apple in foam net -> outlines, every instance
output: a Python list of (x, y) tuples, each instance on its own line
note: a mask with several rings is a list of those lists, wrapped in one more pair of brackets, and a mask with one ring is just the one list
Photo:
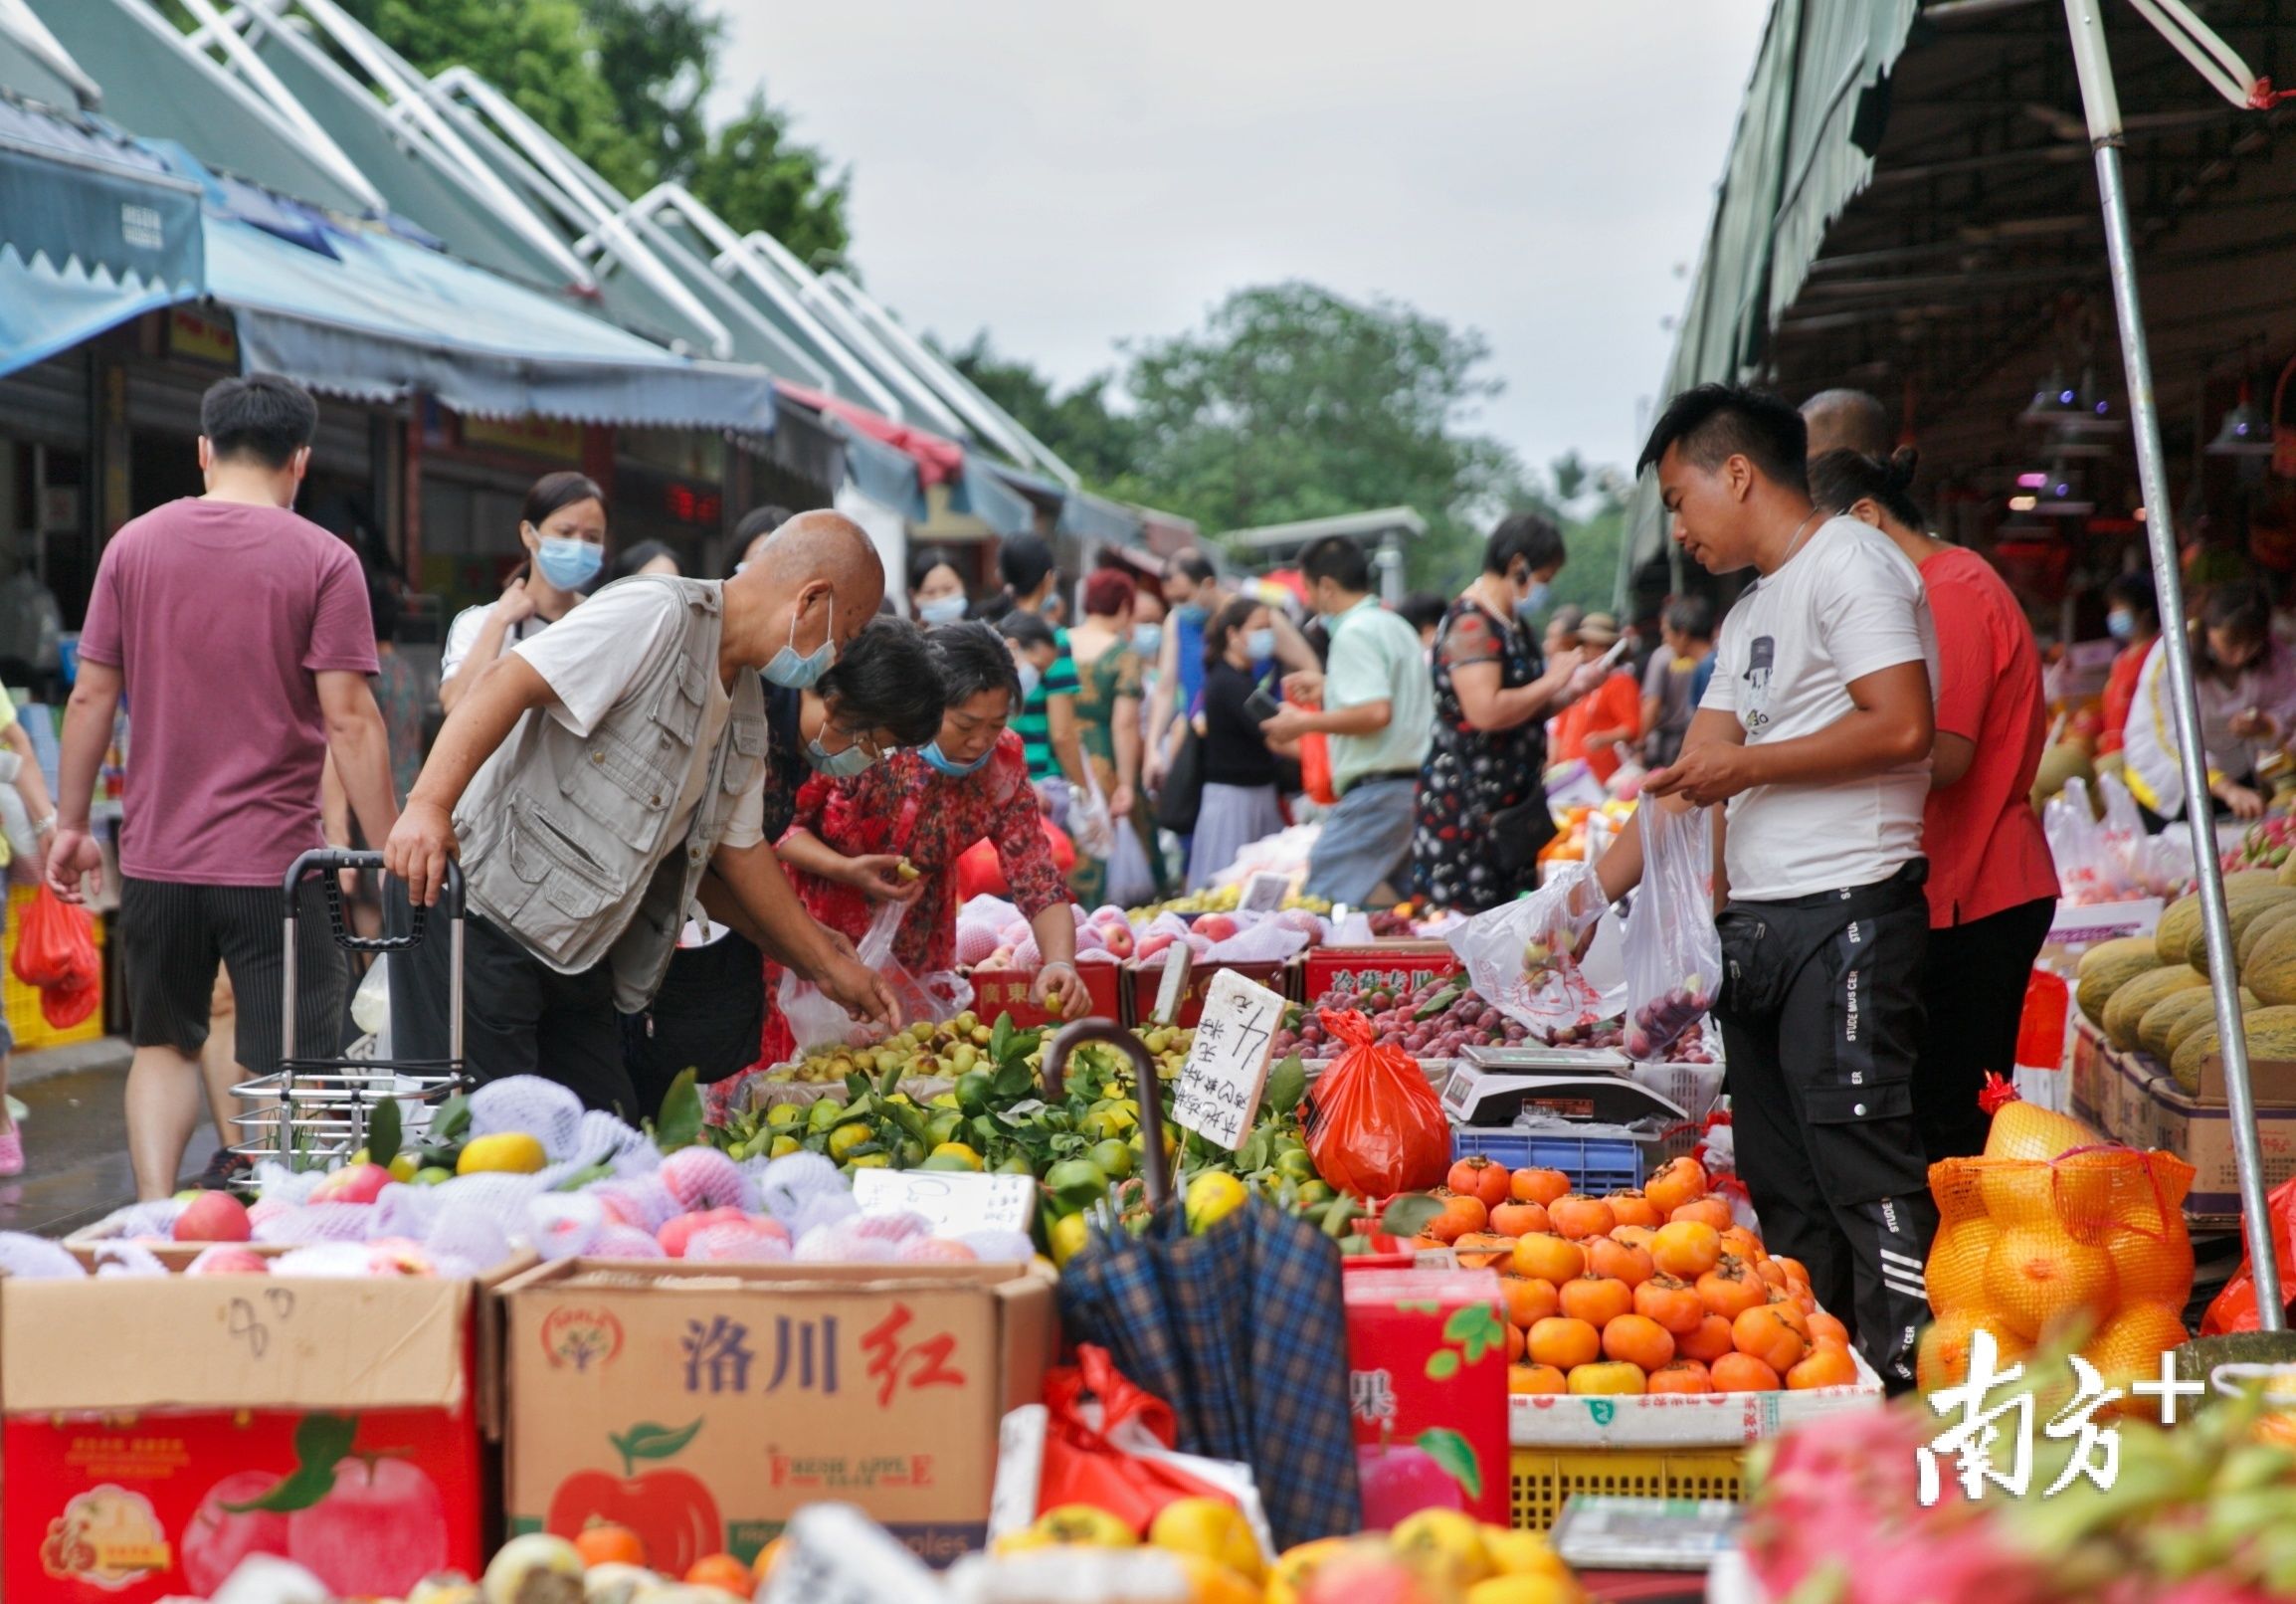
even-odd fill
[(185, 1270), (185, 1275), (208, 1275), (269, 1274), (269, 1263), (263, 1256), (246, 1247), (225, 1243), (210, 1247), (198, 1255)]
[(282, 1478), (272, 1472), (242, 1471), (225, 1477), (210, 1489), (181, 1532), (178, 1546), (184, 1577), (193, 1594), (204, 1597), (216, 1592), (246, 1557), (257, 1553), (286, 1555), (288, 1544), (288, 1516), (283, 1513), (255, 1510), (233, 1513), (225, 1505), (245, 1504), (267, 1496)]
[(420, 1467), (398, 1458), (352, 1458), (337, 1463), (334, 1488), (318, 1503), (287, 1516), (287, 1555), (318, 1577), (334, 1594), (345, 1597), (402, 1596), (449, 1562), (449, 1534), (444, 1500), (435, 1483)]
[(1238, 933), (1240, 927), (1236, 919), (1226, 914), (1208, 914), (1196, 920), (1191, 933), (1202, 936), (1214, 943), (1230, 939)]
[(673, 1218), (662, 1227), (657, 1238), (665, 1253), (674, 1258), (683, 1257), (690, 1239), (696, 1231), (719, 1224), (743, 1224), (748, 1218), (739, 1208), (719, 1207), (704, 1211), (690, 1212)]
[(188, 1204), (175, 1221), (172, 1232), (176, 1242), (244, 1243), (251, 1239), (252, 1229), (248, 1208), (226, 1190), (205, 1191)]
[(1144, 961), (1159, 955), (1172, 945), (1175, 938), (1170, 932), (1157, 932), (1146, 936), (1141, 939), (1135, 955), (1138, 960)]
[(1129, 924), (1120, 917), (1114, 920), (1103, 920), (1095, 926), (1100, 932), (1104, 946), (1110, 953), (1119, 958), (1133, 956), (1135, 949), (1135, 939)]
[(387, 1168), (371, 1163), (346, 1165), (326, 1175), (311, 1192), (308, 1201), (313, 1202), (373, 1203), (385, 1186), (392, 1182)]

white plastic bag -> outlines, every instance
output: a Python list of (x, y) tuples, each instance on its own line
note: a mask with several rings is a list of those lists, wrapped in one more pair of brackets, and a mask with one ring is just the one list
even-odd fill
[(1619, 1013), (1625, 1001), (1624, 984), (1605, 991), (1586, 978), (1578, 961), (1584, 935), (1599, 920), (1606, 905), (1590, 865), (1578, 863), (1564, 866), (1548, 884), (1532, 896), (1484, 912), (1451, 930), (1445, 939), (1464, 965), (1472, 990), (1521, 1023), (1543, 1043), (1567, 1039)]
[(1105, 799), (1094, 776), (1087, 767), (1086, 785), (1080, 787), (1071, 785), (1071, 804), (1068, 817), (1067, 828), (1078, 853), (1104, 863), (1112, 856), (1115, 846), (1114, 831)]
[[(856, 949), (860, 964), (881, 975), (893, 995), (903, 1025), (950, 1020), (970, 1005), (973, 996), (971, 985), (957, 974), (943, 972), (914, 977), (891, 956), (894, 937), (909, 905), (895, 902), (882, 902)], [(856, 1045), (879, 1039), (887, 1032), (872, 1022), (856, 1020), (840, 1005), (794, 973), (785, 971), (779, 985), (778, 1004), (799, 1054), (821, 1045)]]
[(2121, 900), (2131, 893), (2125, 861), (2113, 851), (2105, 826), (2100, 825), (2085, 781), (2077, 776), (2067, 780), (2060, 794), (2047, 802), (2043, 811), (2043, 832), (2058, 871), (2063, 899), (2070, 903), (2082, 905)]
[(377, 1056), (387, 1058), (389, 1054), (388, 1036), (390, 1020), (388, 969), (389, 957), (387, 953), (376, 956), (355, 991), (350, 1004), (350, 1012), (354, 1024), (361, 1033), (377, 1038)]
[(1624, 940), (1627, 1014), (1623, 1045), (1629, 1059), (1655, 1061), (1711, 1008), (1723, 962), (1712, 903), (1713, 826), (1707, 807), (1670, 811), (1651, 798), (1636, 807), (1636, 823), (1642, 835), (1644, 869), (1626, 923)]

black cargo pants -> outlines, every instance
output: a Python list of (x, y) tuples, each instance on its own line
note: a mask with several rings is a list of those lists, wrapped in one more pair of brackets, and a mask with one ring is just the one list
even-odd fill
[(1924, 1024), (1920, 980), (1928, 931), (1924, 860), (1916, 859), (1885, 882), (1778, 902), (1731, 902), (1717, 920), (1724, 957), (1724, 985), (1715, 1011), (1723, 1029), (1737, 1165), (1759, 1213), (1767, 1247), (1804, 1262), (1819, 1304), (1845, 1321), (1866, 1358), (1894, 1392), (1913, 1385), (1916, 1332), (1929, 1317), (1923, 1267), (1937, 1223), (1914, 1106), (1912, 1078)]

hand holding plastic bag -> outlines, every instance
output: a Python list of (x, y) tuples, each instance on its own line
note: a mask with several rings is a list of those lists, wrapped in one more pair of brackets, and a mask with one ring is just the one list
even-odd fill
[(1599, 989), (1581, 973), (1579, 959), (1589, 934), (1607, 906), (1591, 866), (1567, 864), (1536, 894), (1478, 915), (1447, 933), (1447, 943), (1464, 964), (1472, 989), (1532, 1032), (1542, 1042), (1551, 1042), (1559, 1033), (1584, 1029), (1618, 1013), (1624, 1002), (1624, 987), (1610, 993)]
[[(890, 902), (881, 904), (856, 950), (859, 963), (882, 976), (893, 997), (904, 1025), (945, 1022), (963, 1011), (973, 999), (970, 984), (955, 974), (939, 973), (913, 977), (891, 954), (894, 938), (908, 905)], [(883, 1037), (884, 1027), (853, 1018), (844, 1007), (792, 972), (783, 972), (776, 1000), (799, 1054), (821, 1045), (860, 1045)]]
[(1642, 833), (1644, 869), (1624, 935), (1627, 1015), (1623, 1046), (1629, 1059), (1655, 1061), (1711, 1008), (1721, 972), (1722, 954), (1713, 916), (1712, 887), (1713, 835), (1709, 808), (1671, 810), (1648, 798), (1636, 808), (1636, 826)]

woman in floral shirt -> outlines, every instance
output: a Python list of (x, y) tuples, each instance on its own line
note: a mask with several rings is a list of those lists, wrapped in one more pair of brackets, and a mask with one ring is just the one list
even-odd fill
[[(907, 903), (892, 955), (913, 975), (954, 969), (957, 858), (984, 837), (994, 843), (1014, 902), (1033, 926), (1044, 957), (1031, 1000), (1070, 1019), (1088, 1006), (1074, 963), (1074, 923), (1066, 889), (1045, 834), (1021, 739), (1006, 727), (1021, 699), (1018, 673), (1004, 641), (986, 624), (960, 623), (927, 634), (943, 682), (946, 709), (937, 739), (921, 749), (901, 749), (858, 776), (840, 780), (816, 774), (800, 791), (793, 825), (778, 845), (779, 857), (798, 874), (799, 895), (814, 917), (858, 942), (883, 902)], [(918, 878), (903, 880), (898, 868), (905, 859)]]

